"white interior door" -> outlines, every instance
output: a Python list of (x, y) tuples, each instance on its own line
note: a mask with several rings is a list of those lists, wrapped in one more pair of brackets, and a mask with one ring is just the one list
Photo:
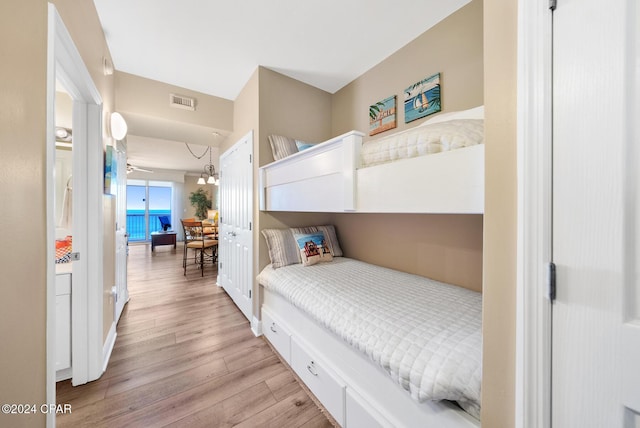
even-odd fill
[(596, 0), (559, 0), (554, 14), (553, 55), (553, 259), (557, 267), (557, 298), (553, 304), (552, 373), (552, 427), (640, 427), (640, 249), (639, 136), (638, 93), (640, 65), (638, 0), (618, 0), (604, 3)]
[(252, 160), (253, 154), (253, 132), (250, 132), (222, 155), (220, 159), (220, 181), (219, 254), (218, 281), (247, 318), (251, 321), (252, 309), (253, 259), (253, 168)]
[(127, 159), (126, 144), (122, 141), (118, 141), (116, 146), (117, 166), (117, 184), (116, 207), (116, 237), (115, 241), (116, 249), (115, 261), (116, 275), (115, 315), (114, 320), (117, 323), (128, 300), (127, 275), (127, 241), (126, 216), (127, 205), (126, 192), (127, 187), (126, 168)]

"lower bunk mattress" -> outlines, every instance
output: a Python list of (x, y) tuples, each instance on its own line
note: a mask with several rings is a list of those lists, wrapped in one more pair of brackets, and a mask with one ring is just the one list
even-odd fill
[(338, 256), (332, 262), (306, 266), (296, 264), (274, 269), (269, 265), (260, 273), (258, 280), (264, 287), (279, 294), (350, 345), (366, 355), (420, 403), (427, 400), (453, 400), (470, 414), (479, 419), (480, 409), (482, 337), (481, 332), (481, 316), (482, 302), (480, 293), (426, 278), (389, 269)]

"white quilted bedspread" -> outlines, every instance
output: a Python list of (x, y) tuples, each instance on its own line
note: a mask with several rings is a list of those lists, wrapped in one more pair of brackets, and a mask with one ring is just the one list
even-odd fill
[(351, 345), (367, 355), (370, 359), (381, 367), (416, 400), (455, 400), (468, 412), (479, 419), (480, 409), (481, 367), (481, 294), (455, 286), (346, 258), (336, 258), (331, 262), (306, 267), (299, 264), (274, 269), (267, 265), (258, 278), (260, 284), (278, 293)]
[(484, 121), (475, 119), (458, 119), (416, 127), (381, 138), (365, 142), (361, 148), (362, 167), (366, 167), (402, 159), (427, 155), (461, 148), (484, 143)]

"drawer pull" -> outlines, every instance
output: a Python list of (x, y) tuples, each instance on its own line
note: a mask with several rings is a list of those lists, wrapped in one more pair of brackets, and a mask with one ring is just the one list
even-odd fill
[(318, 373), (315, 370), (314, 362), (312, 360), (307, 366), (308, 371), (314, 376), (318, 377)]
[(270, 330), (275, 333), (277, 333), (277, 330), (275, 328), (275, 323), (272, 323), (271, 327), (270, 325)]

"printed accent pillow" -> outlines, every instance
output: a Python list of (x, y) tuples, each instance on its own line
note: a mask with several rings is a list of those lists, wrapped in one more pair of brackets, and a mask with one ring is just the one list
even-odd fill
[(330, 251), (333, 257), (343, 257), (343, 252), (341, 248), (336, 234), (335, 227), (332, 225), (324, 225), (322, 226), (311, 226), (295, 228), (291, 228), (291, 232), (294, 234), (299, 233), (310, 233), (319, 231), (324, 233)]
[(331, 262), (333, 259), (323, 232), (317, 231), (319, 232), (305, 233), (294, 233), (293, 235), (297, 243), (300, 253), (303, 265), (308, 266), (322, 262)]
[(291, 230), (289, 229), (263, 229), (262, 233), (266, 241), (272, 266), (275, 269), (292, 264), (301, 263), (300, 254), (298, 247)]

